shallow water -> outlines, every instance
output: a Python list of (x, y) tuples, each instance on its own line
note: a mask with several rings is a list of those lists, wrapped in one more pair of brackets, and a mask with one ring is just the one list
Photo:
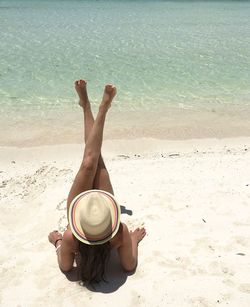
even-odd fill
[(30, 1), (0, 1), (0, 93), (1, 117), (16, 127), (20, 123), (24, 125), (28, 118), (31, 124), (40, 119), (46, 120), (49, 114), (53, 114), (52, 119), (64, 121), (62, 115), (65, 111), (69, 115), (75, 112), (74, 105), (76, 98), (73, 88), (73, 81), (78, 78), (87, 78), (91, 102), (96, 107), (101, 98), (103, 85), (110, 82), (115, 83), (119, 89), (113, 112), (149, 112), (162, 110), (162, 116), (168, 108), (199, 110), (209, 110), (223, 107), (226, 113), (228, 106), (237, 106), (242, 111), (250, 105), (250, 87), (249, 83), (250, 71), (250, 2), (246, 1)]

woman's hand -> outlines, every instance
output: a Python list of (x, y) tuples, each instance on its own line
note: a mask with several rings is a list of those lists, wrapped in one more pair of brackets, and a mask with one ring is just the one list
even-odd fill
[(146, 233), (146, 229), (144, 227), (140, 228), (139, 227), (133, 231), (130, 231), (130, 233), (131, 239), (135, 241), (137, 245), (138, 244), (139, 244), (140, 241), (145, 237)]
[(60, 241), (61, 239), (62, 241), (62, 234), (56, 230), (53, 231), (49, 233), (51, 234), (48, 235), (48, 239), (50, 243), (51, 243), (56, 247), (55, 243)]
[(48, 241), (56, 247), (56, 253), (59, 267), (63, 272), (67, 272), (71, 270), (73, 267), (75, 256), (75, 248), (72, 247), (72, 245), (75, 246), (75, 241), (74, 243), (73, 235), (70, 230), (66, 230), (63, 235), (59, 232), (55, 230), (48, 234)]

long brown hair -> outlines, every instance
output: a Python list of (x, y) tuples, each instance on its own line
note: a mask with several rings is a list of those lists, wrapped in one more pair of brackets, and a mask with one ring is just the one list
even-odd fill
[(111, 247), (109, 241), (103, 244), (99, 245), (88, 245), (83, 243), (79, 241), (79, 251), (80, 257), (78, 265), (80, 277), (81, 281), (85, 284), (89, 284), (93, 286), (94, 283), (98, 283), (101, 281), (105, 281), (105, 272), (106, 266), (110, 256)]

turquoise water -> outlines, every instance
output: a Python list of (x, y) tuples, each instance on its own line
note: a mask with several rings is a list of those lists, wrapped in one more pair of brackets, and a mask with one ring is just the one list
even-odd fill
[(250, 2), (245, 1), (94, 1), (0, 1), (0, 102), (3, 118), (9, 117), (22, 119), (21, 112), (46, 118), (47, 112), (56, 109), (69, 110), (76, 99), (72, 86), (74, 79), (86, 77), (92, 103), (96, 105), (100, 100), (103, 84), (112, 82), (118, 86), (117, 102), (115, 107), (118, 111), (164, 109), (169, 107), (201, 109), (224, 105), (234, 105), (245, 106), (250, 104)]

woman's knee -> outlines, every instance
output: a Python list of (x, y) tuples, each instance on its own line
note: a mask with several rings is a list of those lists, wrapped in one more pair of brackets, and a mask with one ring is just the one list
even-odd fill
[(95, 157), (89, 155), (85, 157), (84, 157), (83, 161), (81, 165), (81, 169), (84, 169), (85, 171), (92, 172), (96, 170), (97, 165), (98, 161)]

